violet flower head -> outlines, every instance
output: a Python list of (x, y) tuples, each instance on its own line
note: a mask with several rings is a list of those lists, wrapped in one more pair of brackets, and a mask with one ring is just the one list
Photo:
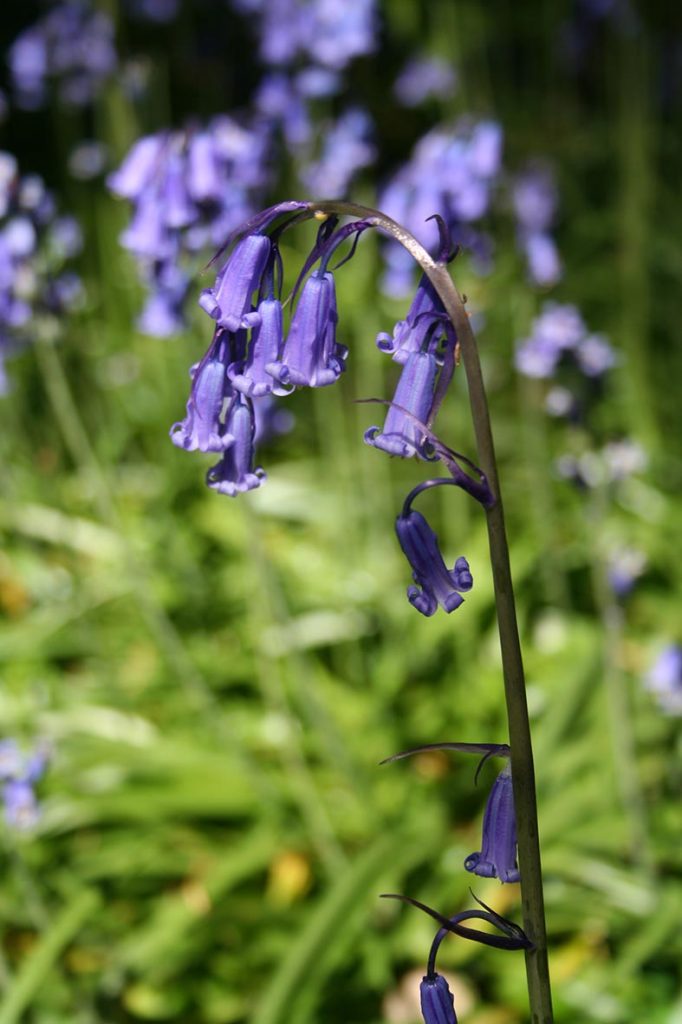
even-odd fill
[(266, 365), (267, 372), (283, 385), (322, 387), (335, 383), (345, 368), (347, 349), (336, 342), (336, 327), (338, 320), (333, 273), (320, 270), (309, 276), (304, 285), (293, 316), (280, 358)]
[(463, 556), (457, 559), (452, 570), (448, 570), (441, 554), (437, 536), (423, 516), (407, 504), (396, 521), (396, 531), (400, 545), (412, 568), (416, 586), (410, 586), (407, 591), (408, 600), (419, 612), (428, 617), (434, 614), (440, 604), (448, 614), (458, 608), (463, 602), (461, 594), (470, 591), (473, 585), (473, 580), (467, 560)]
[(238, 242), (218, 275), (214, 288), (204, 290), (199, 300), (201, 307), (222, 327), (234, 332), (241, 327), (250, 327), (258, 323), (259, 317), (251, 312), (251, 301), (253, 293), (258, 289), (267, 265), (272, 255), (272, 242), (267, 236), (258, 234), (248, 234)]
[(393, 90), (396, 97), (405, 107), (417, 107), (431, 98), (446, 99), (454, 95), (457, 87), (457, 74), (449, 63), (441, 58), (425, 56), (411, 59), (400, 73), (394, 84)]
[(502, 882), (518, 882), (520, 877), (516, 857), (517, 835), (511, 772), (511, 765), (506, 765), (493, 784), (485, 809), (483, 822), (482, 851), (472, 853), (463, 863), (466, 870), (483, 877), (497, 877)]
[(377, 336), (376, 343), (380, 350), (391, 355), (394, 361), (405, 364), (410, 354), (421, 351), (429, 333), (432, 332), (434, 320), (445, 316), (445, 310), (431, 282), (424, 273), (420, 280), (413, 299), (405, 319), (396, 323), (392, 335), (382, 332)]
[(358, 171), (372, 165), (376, 156), (376, 148), (373, 142), (373, 123), (368, 113), (360, 108), (353, 108), (344, 112), (325, 134), (321, 157), (302, 171), (301, 178), (312, 195), (326, 195), (342, 198), (347, 194), (351, 183)]
[(253, 327), (246, 358), (228, 365), (228, 377), (233, 388), (251, 398), (259, 398), (271, 394), (285, 394), (289, 391), (278, 386), (272, 374), (267, 371), (266, 366), (276, 363), (282, 344), (283, 336), (283, 317), (281, 301), (272, 295), (258, 303), (257, 312), (260, 322)]
[(436, 973), (432, 975), (425, 975), (420, 984), (420, 1002), (422, 1014), (425, 1024), (458, 1024), (454, 1006), (454, 998), (443, 975)]
[(225, 428), (232, 441), (218, 464), (208, 470), (206, 481), (208, 486), (222, 494), (234, 497), (238, 494), (257, 488), (265, 478), (265, 473), (260, 467), (254, 468), (255, 445), (254, 447), (255, 425), (252, 401), (240, 394), (236, 394), (231, 403), (226, 420)]
[(234, 337), (221, 328), (217, 328), (210, 348), (203, 360), (193, 371), (192, 386), (185, 419), (171, 426), (170, 435), (173, 444), (188, 451), (222, 452), (232, 444), (234, 439), (222, 422), (222, 417), (225, 399), (231, 392), (227, 379), (227, 366), (233, 353)]
[(40, 807), (34, 788), (45, 772), (48, 757), (47, 748), (39, 745), (29, 754), (23, 753), (14, 739), (0, 741), (0, 779), (3, 783), (1, 790), (5, 820), (10, 827), (22, 830), (28, 830), (36, 824), (40, 816)]
[(439, 361), (433, 352), (419, 351), (408, 354), (391, 405), (386, 416), (383, 430), (374, 425), (365, 432), (364, 439), (367, 444), (380, 449), (391, 455), (406, 458), (414, 456), (427, 458), (424, 433), (420, 425), (428, 422), (434, 402), (434, 397)]
[(646, 688), (655, 695), (662, 711), (667, 715), (676, 716), (682, 715), (682, 646), (678, 644), (668, 644), (660, 653), (646, 675), (644, 680)]

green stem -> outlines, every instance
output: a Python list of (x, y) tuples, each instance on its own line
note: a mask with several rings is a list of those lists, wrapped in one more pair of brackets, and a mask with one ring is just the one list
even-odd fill
[(444, 264), (436, 263), (412, 235), (390, 218), (372, 209), (354, 204), (325, 201), (311, 205), (311, 213), (350, 215), (367, 220), (399, 242), (409, 251), (433, 284), (455, 328), (466, 374), (479, 463), (496, 498), (494, 506), (486, 513), (503, 669), (511, 752), (511, 760), (518, 834), (518, 847), (524, 927), (534, 946), (526, 954), (526, 968), (532, 1024), (552, 1024), (553, 1018), (548, 963), (534, 769), (523, 665), (517, 622), (507, 540), (488, 405), (476, 341), (462, 300)]

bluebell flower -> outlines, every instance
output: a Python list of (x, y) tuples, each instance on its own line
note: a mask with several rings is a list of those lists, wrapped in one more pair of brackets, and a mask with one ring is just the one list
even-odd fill
[(437, 536), (422, 515), (408, 506), (396, 520), (396, 531), (400, 545), (412, 568), (416, 586), (410, 586), (407, 591), (408, 601), (426, 617), (434, 614), (439, 604), (448, 614), (464, 603), (461, 594), (472, 590), (473, 580), (467, 560), (463, 556), (457, 559), (452, 570), (447, 569), (440, 550)]
[(414, 456), (425, 458), (425, 434), (420, 424), (428, 423), (433, 405), (438, 366), (438, 360), (434, 352), (411, 352), (405, 361), (397, 387), (382, 430), (376, 426), (372, 426), (365, 432), (364, 439), (367, 444), (383, 450), (391, 455), (407, 458)]
[(227, 380), (227, 366), (234, 356), (235, 340), (231, 333), (217, 327), (212, 344), (203, 360), (192, 372), (192, 386), (185, 419), (171, 426), (170, 436), (174, 445), (189, 451), (222, 452), (234, 442), (230, 432), (225, 430), (222, 416), (226, 398), (233, 396)]
[(260, 486), (266, 475), (260, 467), (254, 468), (255, 444), (254, 446), (255, 424), (252, 401), (237, 393), (231, 402), (226, 420), (225, 429), (231, 440), (231, 444), (224, 453), (220, 462), (207, 471), (206, 484), (212, 489), (232, 497)]
[(616, 352), (604, 336), (599, 334), (591, 334), (580, 341), (575, 350), (575, 357), (579, 367), (586, 376), (596, 378), (601, 376), (614, 367), (618, 361)]
[(338, 321), (334, 280), (332, 272), (319, 270), (310, 275), (304, 285), (295, 310), (280, 358), (266, 366), (266, 370), (283, 385), (319, 387), (331, 385), (337, 380), (345, 368), (347, 349), (336, 341), (336, 328)]
[(500, 773), (493, 784), (484, 813), (482, 843), (481, 851), (473, 853), (465, 860), (464, 865), (466, 870), (483, 877), (497, 877), (502, 882), (518, 882), (520, 877), (516, 858), (517, 836), (511, 770), (508, 764)]
[(14, 739), (0, 741), (0, 776), (5, 819), (9, 826), (18, 829), (30, 829), (37, 823), (40, 813), (39, 803), (34, 788), (44, 773), (47, 763), (47, 748), (41, 744), (29, 754), (23, 753)]
[(426, 275), (422, 275), (405, 319), (396, 323), (391, 336), (384, 332), (377, 335), (376, 343), (380, 350), (391, 355), (394, 361), (404, 364), (410, 354), (421, 351), (429, 335), (433, 330), (434, 319), (445, 316), (445, 310), (432, 284)]
[(339, 198), (345, 197), (356, 174), (373, 163), (376, 157), (376, 148), (373, 141), (374, 124), (368, 113), (360, 108), (351, 108), (343, 113), (323, 134), (323, 148), (319, 159), (301, 170), (301, 179), (312, 195), (327, 195)]
[(675, 716), (682, 715), (682, 646), (676, 643), (671, 643), (662, 649), (654, 663), (645, 676), (645, 687), (655, 695), (664, 713)]
[(233, 388), (252, 398), (260, 398), (273, 392), (277, 394), (287, 393), (286, 389), (279, 388), (273, 376), (266, 368), (276, 362), (283, 343), (283, 317), (281, 301), (277, 297), (272, 296), (261, 301), (257, 308), (259, 323), (253, 326), (246, 359), (231, 363), (228, 368), (228, 377)]
[(404, 106), (415, 107), (420, 105), (430, 98), (445, 99), (454, 95), (457, 87), (457, 76), (453, 67), (446, 61), (441, 58), (425, 56), (410, 59), (399, 75), (394, 84), (393, 90), (396, 97)]
[(609, 553), (607, 560), (607, 578), (610, 586), (616, 597), (622, 599), (627, 597), (632, 591), (638, 580), (644, 572), (646, 567), (646, 558), (642, 552), (630, 547), (619, 547)]
[(60, 100), (69, 105), (82, 106), (93, 101), (104, 81), (116, 70), (118, 62), (114, 41), (114, 27), (111, 18), (103, 12), (89, 10), (87, 6), (75, 0), (65, 0), (57, 4), (44, 16), (18, 36), (9, 49), (8, 60), (17, 103), (27, 109), (37, 109), (47, 100), (49, 83), (55, 82)]
[(259, 317), (251, 311), (252, 294), (259, 288), (266, 267), (272, 255), (272, 242), (268, 236), (259, 234), (248, 234), (238, 241), (228, 260), (219, 273), (214, 287), (203, 291), (199, 300), (201, 307), (222, 327), (233, 332), (241, 327), (250, 327), (258, 323)]
[(445, 979), (442, 975), (436, 973), (424, 977), (420, 984), (420, 1002), (422, 1014), (425, 1024), (458, 1024), (454, 1006), (454, 998)]

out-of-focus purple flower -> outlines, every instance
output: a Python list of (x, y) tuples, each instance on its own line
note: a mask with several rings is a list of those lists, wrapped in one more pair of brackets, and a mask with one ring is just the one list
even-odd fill
[(36, 109), (46, 102), (50, 81), (55, 80), (59, 100), (69, 105), (79, 106), (91, 103), (103, 83), (116, 69), (118, 61), (114, 41), (114, 26), (108, 15), (100, 11), (94, 11), (76, 0), (64, 0), (55, 6), (43, 17), (19, 35), (10, 47), (8, 57), (13, 86), (18, 105), (27, 109)]
[(303, 69), (296, 74), (293, 83), (295, 90), (300, 96), (313, 99), (320, 98), (326, 98), (334, 95), (339, 91), (341, 78), (339, 72), (331, 69), (311, 66)]
[(206, 481), (208, 486), (222, 494), (234, 497), (239, 494), (259, 487), (266, 475), (260, 467), (254, 468), (255, 444), (254, 446), (255, 426), (252, 401), (237, 393), (231, 402), (226, 422), (226, 432), (233, 438), (233, 442), (223, 455), (219, 463), (208, 471)]
[(457, 87), (457, 76), (453, 67), (442, 58), (425, 56), (411, 59), (403, 69), (394, 84), (394, 95), (406, 107), (416, 107), (431, 98), (446, 99), (454, 95)]
[(682, 645), (670, 643), (660, 653), (652, 666), (647, 673), (644, 680), (646, 688), (655, 695), (662, 710), (667, 714), (677, 716), (682, 715)]
[(526, 257), (529, 278), (535, 284), (542, 287), (549, 287), (560, 281), (562, 274), (562, 265), (557, 246), (551, 235), (539, 232), (534, 232), (519, 236), (519, 243)]
[(588, 377), (599, 377), (615, 366), (618, 361), (616, 352), (603, 335), (593, 334), (581, 340), (575, 350), (576, 359), (581, 370)]
[(424, 1024), (458, 1024), (454, 1006), (453, 996), (444, 977), (439, 973), (424, 976), (420, 984), (420, 1003)]
[(511, 772), (510, 766), (506, 765), (493, 784), (485, 809), (483, 823), (482, 847), (480, 852), (472, 853), (464, 862), (465, 869), (483, 877), (497, 877), (502, 882), (519, 882), (519, 873), (516, 856), (517, 834)]
[[(4, 365), (5, 359), (30, 341), (40, 331), (54, 336), (58, 331), (58, 317), (72, 309), (84, 293), (80, 279), (65, 266), (81, 249), (81, 230), (73, 217), (56, 217), (56, 203), (38, 175), (19, 176), (16, 160), (9, 154), (0, 152), (0, 360)], [(3, 368), (3, 383), (0, 387), (0, 393), (6, 392), (6, 379)]]
[(607, 575), (609, 584), (617, 598), (625, 598), (630, 594), (639, 578), (646, 569), (646, 558), (642, 552), (632, 548), (623, 547), (612, 551), (607, 558)]
[(533, 164), (515, 178), (512, 188), (512, 202), (519, 227), (523, 232), (534, 233), (542, 233), (547, 231), (553, 224), (558, 204), (558, 192), (554, 175), (548, 166), (540, 164)]
[(76, 145), (71, 151), (68, 158), (68, 168), (71, 175), (79, 181), (89, 181), (103, 173), (107, 164), (108, 156), (108, 151), (105, 144), (94, 140), (84, 140)]
[(359, 108), (354, 108), (345, 112), (324, 135), (323, 149), (320, 158), (302, 171), (301, 178), (311, 194), (342, 198), (346, 196), (351, 183), (357, 172), (371, 165), (376, 158), (376, 149), (372, 140), (373, 134), (373, 123), (367, 112)]
[(0, 779), (3, 783), (2, 788), (2, 797), (6, 822), (10, 827), (22, 830), (31, 829), (37, 822), (40, 815), (40, 809), (34, 788), (45, 772), (48, 757), (47, 748), (39, 745), (29, 755), (22, 752), (15, 740), (0, 740)]
[(547, 301), (543, 307), (541, 314), (533, 322), (530, 336), (517, 347), (515, 362), (517, 369), (528, 377), (547, 378), (553, 375), (565, 353), (571, 351), (576, 353), (587, 338), (587, 331), (583, 320), (575, 305), (562, 305)]
[[(462, 242), (466, 232), (488, 212), (492, 193), (496, 185), (501, 167), (502, 129), (494, 120), (476, 121), (464, 118), (453, 129), (437, 128), (428, 133), (418, 142), (409, 161), (387, 183), (380, 196), (379, 205), (390, 216), (403, 225), (429, 249), (434, 250), (439, 242), (438, 229), (433, 217), (438, 214), (449, 228), (455, 242)], [(393, 259), (388, 255), (392, 272), (388, 276), (392, 294), (396, 292), (399, 278), (393, 269)], [(386, 248), (389, 255), (396, 246), (392, 244)]]
[(434, 614), (440, 604), (448, 614), (464, 603), (461, 594), (470, 591), (473, 581), (467, 560), (462, 556), (457, 559), (452, 570), (447, 569), (440, 550), (437, 536), (421, 514), (414, 509), (404, 509), (396, 521), (396, 531), (400, 545), (411, 566), (416, 586), (410, 586), (407, 591), (408, 601), (426, 617)]

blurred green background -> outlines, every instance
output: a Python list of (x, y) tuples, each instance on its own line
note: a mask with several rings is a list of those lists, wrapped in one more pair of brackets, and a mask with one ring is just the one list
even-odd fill
[[(81, 267), (89, 298), (55, 344), (40, 342), (10, 362), (11, 391), (1, 401), (0, 738), (49, 742), (52, 760), (39, 789), (43, 815), (31, 831), (0, 828), (0, 1024), (141, 1021), (280, 1024), (415, 1024), (418, 990), (434, 928), (418, 911), (379, 901), (381, 891), (404, 892), (451, 914), (472, 902), (462, 860), (479, 846), (482, 809), (496, 769), (489, 762), (475, 788), (472, 761), (438, 754), (379, 768), (378, 761), (399, 749), (436, 740), (506, 741), (501, 674), (483, 514), (466, 496), (442, 487), (422, 501), (449, 561), (466, 553), (476, 584), (457, 614), (421, 618), (404, 598), (410, 574), (392, 529), (404, 495), (428, 473), (417, 462), (399, 463), (361, 443), (378, 410), (352, 400), (391, 394), (397, 370), (372, 344), (408, 307), (379, 293), (380, 247), (369, 238), (338, 275), (340, 337), (352, 350), (348, 373), (337, 387), (289, 398), (296, 425), (258, 452), (270, 478), (259, 491), (231, 500), (206, 490), (201, 479), (211, 459), (175, 450), (166, 435), (187, 401), (187, 370), (210, 341), (210, 326), (198, 308), (186, 333), (168, 342), (145, 337), (131, 327), (142, 296), (131, 259), (117, 244), (129, 213), (101, 181), (75, 182), (65, 169), (70, 146), (84, 136), (106, 141), (115, 167), (139, 133), (244, 106), (258, 77), (246, 21), (221, 3), (185, 3), (174, 21), (158, 26), (133, 21), (112, 0), (104, 6), (117, 20), (119, 50), (143, 62), (147, 87), (133, 103), (115, 75), (86, 113), (52, 103), (39, 112), (11, 111), (1, 128), (0, 146), (18, 156), (23, 173), (37, 171), (86, 229)], [(505, 494), (534, 736), (556, 1017), (560, 1022), (682, 1023), (679, 720), (665, 713), (642, 681), (663, 646), (680, 640), (679, 318), (682, 35), (668, 4), (638, 4), (633, 21), (596, 20), (578, 65), (561, 59), (561, 37), (578, 9), (568, 3), (383, 0), (378, 52), (357, 62), (347, 77), (348, 95), (363, 98), (378, 123), (378, 165), (361, 177), (352, 197), (372, 203), (378, 182), (433, 124), (468, 112), (500, 121), (510, 168), (541, 155), (555, 166), (561, 199), (556, 233), (566, 272), (550, 297), (577, 304), (591, 329), (604, 332), (622, 356), (599, 399), (592, 428), (598, 443), (629, 437), (646, 451), (647, 467), (617, 485), (578, 489), (555, 471), (561, 453), (594, 447), (594, 438), (544, 414), (542, 384), (519, 377), (512, 355), (546, 296), (526, 283), (509, 218), (491, 221), (498, 251), (492, 274), (477, 278), (465, 258), (452, 265), (455, 279), (485, 323), (479, 335)], [(523, 958), (451, 939), (439, 953), (463, 1023), (511, 1024), (528, 1020)], [(388, 88), (418, 41), (456, 66), (460, 85), (453, 100), (397, 113)], [(464, 378), (458, 373), (437, 425), (443, 440), (475, 458)], [(625, 546), (641, 551), (646, 564), (629, 597), (618, 601), (605, 582), (608, 554)], [(517, 920), (518, 887), (473, 878), (475, 895)], [(42, 9), (10, 3), (0, 15), (4, 48)], [(290, 274), (305, 257), (312, 231), (303, 227), (284, 247)], [(291, 168), (284, 166), (273, 202), (301, 192)], [(193, 293), (211, 284), (211, 272), (197, 277)]]

